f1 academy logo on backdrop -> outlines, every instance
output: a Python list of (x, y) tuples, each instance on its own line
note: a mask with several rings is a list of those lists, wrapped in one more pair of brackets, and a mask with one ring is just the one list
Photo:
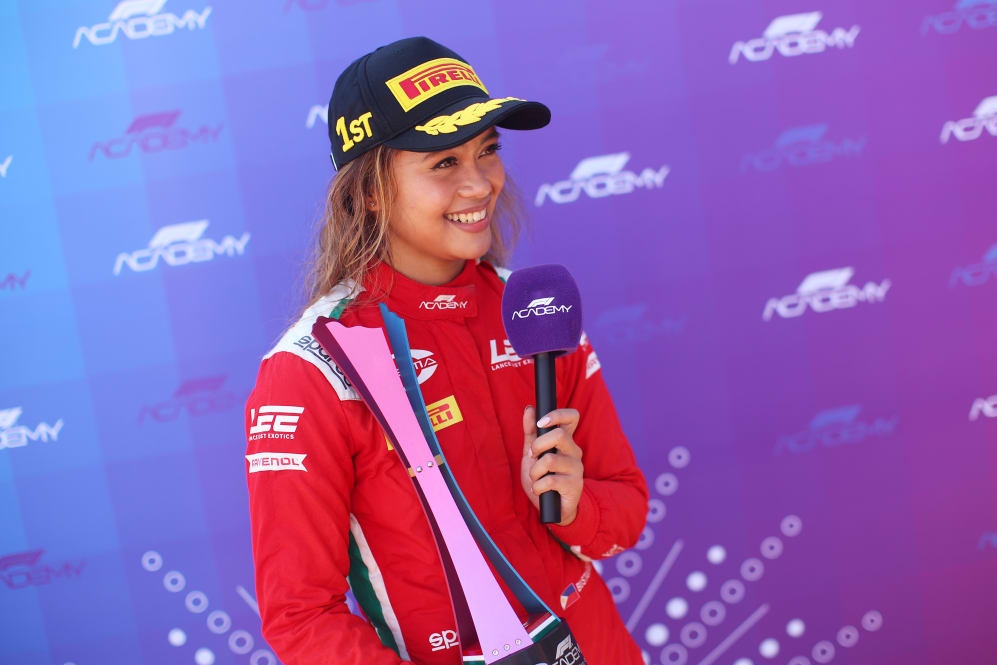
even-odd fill
[(238, 399), (234, 393), (228, 390), (221, 390), (227, 378), (226, 374), (216, 376), (187, 380), (181, 383), (170, 399), (151, 405), (143, 406), (139, 413), (138, 422), (142, 424), (148, 417), (159, 423), (176, 421), (185, 411), (189, 416), (198, 416), (224, 412), (237, 405)]
[(973, 421), (977, 420), (982, 416), (988, 418), (997, 418), (997, 394), (986, 398), (979, 398), (974, 401), (971, 407), (968, 420)]
[(776, 17), (769, 25), (764, 32), (762, 37), (734, 43), (729, 56), (729, 63), (735, 65), (742, 56), (749, 62), (767, 61), (777, 53), (785, 57), (793, 57), (801, 55), (821, 53), (831, 48), (844, 49), (853, 47), (860, 31), (860, 26), (854, 25), (848, 30), (841, 27), (834, 28), (830, 33), (816, 28), (822, 17), (822, 12), (817, 11)]
[(7, 177), (7, 172), (12, 160), (13, 155), (9, 155), (2, 161), (0, 161), (0, 177), (5, 178)]
[(863, 409), (859, 404), (823, 410), (813, 418), (808, 429), (798, 433), (780, 438), (775, 447), (774, 454), (779, 455), (785, 452), (798, 454), (810, 452), (820, 447), (834, 447), (846, 444), (857, 444), (872, 438), (888, 437), (894, 434), (899, 419), (897, 415), (887, 418), (879, 417), (869, 420), (857, 418)]
[(945, 34), (954, 34), (966, 27), (974, 30), (978, 30), (997, 26), (997, 0), (958, 0), (952, 11), (945, 12), (935, 15), (925, 17), (922, 23), (921, 31), (924, 36), (930, 33)]
[(548, 198), (556, 204), (564, 204), (576, 201), (583, 192), (590, 198), (602, 198), (613, 195), (630, 194), (639, 188), (652, 189), (661, 188), (670, 170), (670, 166), (664, 165), (656, 170), (649, 167), (643, 169), (639, 175), (632, 170), (623, 170), (630, 158), (630, 152), (617, 153), (582, 159), (574, 169), (567, 179), (550, 184), (541, 184), (535, 198), (535, 206), (541, 206)]
[(687, 324), (687, 316), (671, 317), (655, 317), (647, 314), (647, 303), (639, 303), (634, 305), (618, 306), (603, 312), (596, 321), (595, 326), (599, 333), (599, 338), (612, 345), (625, 345), (648, 342), (659, 337), (680, 335), (685, 329)]
[(52, 565), (41, 561), (45, 550), (34, 550), (0, 557), (0, 580), (8, 590), (22, 589), (29, 587), (45, 586), (53, 582), (75, 578), (81, 576), (84, 566), (84, 561), (80, 560)]
[(812, 273), (801, 282), (795, 293), (780, 297), (770, 298), (766, 304), (762, 315), (763, 321), (770, 321), (774, 315), (784, 318), (793, 318), (801, 316), (808, 310), (819, 313), (854, 307), (860, 303), (874, 304), (883, 302), (891, 285), (890, 279), (884, 279), (881, 283), (869, 282), (862, 288), (848, 283), (854, 273), (852, 266)]
[(328, 106), (315, 104), (311, 107), (308, 113), (305, 124), (307, 129), (312, 129), (318, 122), (320, 120), (326, 125), (328, 125)]
[(23, 447), (32, 442), (56, 442), (63, 426), (63, 420), (59, 419), (53, 425), (42, 421), (33, 427), (17, 424), (23, 410), (19, 406), (0, 410), (0, 449)]
[(169, 150), (177, 150), (185, 148), (194, 143), (204, 144), (216, 141), (223, 127), (221, 123), (216, 126), (203, 125), (196, 130), (173, 126), (177, 119), (182, 113), (178, 110), (137, 115), (125, 132), (124, 136), (94, 143), (90, 150), (89, 161), (93, 161), (99, 154), (108, 159), (119, 159), (129, 156), (136, 146), (144, 153), (151, 154)]
[(744, 155), (741, 161), (741, 170), (774, 171), (784, 166), (795, 167), (827, 162), (844, 157), (853, 157), (861, 154), (866, 144), (866, 138), (844, 138), (837, 140), (824, 138), (828, 128), (828, 124), (817, 124), (787, 129), (777, 138), (772, 148)]
[(947, 121), (943, 126), (940, 137), (940, 143), (945, 144), (953, 137), (958, 141), (963, 142), (976, 140), (983, 136), (984, 128), (991, 137), (997, 137), (997, 94), (983, 99), (974, 110), (972, 117), (954, 121)]
[(9, 273), (0, 280), (0, 291), (10, 290), (12, 291), (17, 289), (18, 286), (22, 291), (26, 288), (26, 284), (31, 274), (29, 269), (19, 276), (14, 272)]
[(169, 35), (179, 29), (197, 30), (203, 29), (212, 9), (209, 5), (199, 12), (188, 8), (179, 18), (175, 13), (161, 11), (167, 0), (123, 0), (112, 10), (107, 21), (88, 27), (83, 25), (77, 29), (73, 42), (73, 49), (78, 48), (84, 38), (95, 46), (105, 45), (115, 42), (120, 35), (132, 40)]
[(979, 286), (986, 283), (992, 279), (997, 279), (997, 244), (994, 244), (985, 254), (981, 263), (972, 264), (965, 267), (956, 267), (953, 271), (949, 281), (949, 287), (954, 288), (961, 284), (965, 286)]
[(208, 219), (163, 226), (156, 232), (146, 248), (119, 254), (114, 265), (113, 274), (117, 277), (126, 266), (136, 272), (143, 272), (155, 269), (161, 260), (171, 266), (180, 266), (192, 263), (210, 261), (219, 256), (242, 256), (250, 237), (250, 232), (243, 233), (239, 238), (227, 234), (219, 241), (201, 237), (209, 224)]

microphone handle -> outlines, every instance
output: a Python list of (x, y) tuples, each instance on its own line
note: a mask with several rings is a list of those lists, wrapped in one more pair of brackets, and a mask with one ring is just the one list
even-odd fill
[[(557, 408), (556, 393), (555, 354), (551, 352), (543, 352), (534, 356), (536, 411), (539, 418), (549, 413)], [(540, 505), (541, 523), (546, 524), (558, 524), (561, 520), (561, 498), (559, 493), (553, 490), (549, 490), (540, 494)], [(556, 427), (538, 428), (538, 437), (551, 431)], [(543, 452), (540, 457), (549, 453), (556, 452), (556, 447)]]

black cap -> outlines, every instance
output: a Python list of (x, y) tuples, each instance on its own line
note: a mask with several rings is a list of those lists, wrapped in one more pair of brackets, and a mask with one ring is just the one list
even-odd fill
[(379, 48), (353, 62), (337, 79), (328, 108), (329, 131), (332, 162), (337, 169), (379, 144), (410, 151), (425, 152), (444, 150), (461, 144), (493, 125), (511, 129), (538, 129), (548, 124), (551, 112), (544, 104), (511, 97), (492, 99), (485, 86), (469, 64), (455, 52), (425, 37), (415, 37), (397, 41)]

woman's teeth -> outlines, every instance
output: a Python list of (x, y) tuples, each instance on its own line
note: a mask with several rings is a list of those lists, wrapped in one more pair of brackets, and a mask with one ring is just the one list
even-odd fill
[(473, 213), (448, 214), (444, 216), (449, 220), (455, 222), (469, 224), (478, 222), (484, 219), (487, 214), (487, 210), (483, 210)]

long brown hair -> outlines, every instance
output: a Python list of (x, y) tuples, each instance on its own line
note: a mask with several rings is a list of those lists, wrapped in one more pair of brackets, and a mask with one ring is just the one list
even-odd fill
[[(317, 225), (316, 238), (305, 278), (306, 309), (326, 294), (336, 285), (347, 280), (362, 285), (378, 259), (391, 263), (388, 239), (388, 227), (395, 194), (395, 187), (390, 166), (395, 150), (381, 144), (343, 166), (329, 184), (324, 212)], [(494, 224), (490, 228), (492, 240), (488, 253), (482, 258), (496, 265), (503, 265), (514, 245), (522, 225), (522, 208), (516, 187), (506, 173), (505, 184), (496, 201)], [(377, 293), (370, 293), (366, 298), (353, 301), (352, 306), (377, 297)]]

